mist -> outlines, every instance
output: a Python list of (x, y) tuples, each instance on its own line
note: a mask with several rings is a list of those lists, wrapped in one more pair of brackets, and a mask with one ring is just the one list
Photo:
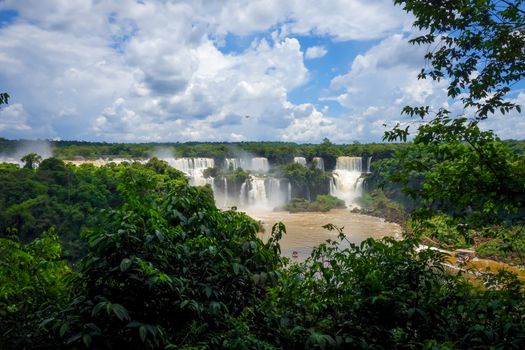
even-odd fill
[(21, 158), (30, 153), (35, 153), (39, 155), (43, 159), (49, 158), (53, 156), (53, 151), (50, 142), (38, 140), (39, 141), (20, 141), (19, 144), (14, 151), (10, 152), (0, 153), (0, 163), (7, 163), (18, 164), (20, 167), (24, 164), (21, 160)]

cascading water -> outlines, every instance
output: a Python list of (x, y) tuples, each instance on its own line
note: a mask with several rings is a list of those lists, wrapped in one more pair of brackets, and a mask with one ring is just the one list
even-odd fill
[(256, 157), (251, 159), (251, 165), (248, 169), (253, 171), (267, 173), (269, 170), (269, 163), (267, 158), (263, 157)]
[(362, 195), (362, 189), (363, 179), (361, 178), (362, 172), (362, 157), (338, 157), (335, 170), (333, 172), (333, 180), (330, 184), (330, 194), (344, 200), (348, 207), (354, 207), (358, 205), (354, 201)]
[(208, 184), (214, 187), (214, 179), (210, 177), (205, 179), (204, 174), (204, 170), (208, 168), (214, 168), (214, 160), (211, 158), (163, 158), (162, 160), (166, 161), (170, 166), (183, 172), (190, 177), (190, 185), (198, 186), (202, 186)]
[(265, 178), (252, 176), (250, 182), (250, 188), (248, 192), (248, 204), (253, 207), (259, 207), (264, 208), (268, 207), (268, 203), (265, 184)]
[(247, 180), (243, 182), (240, 189), (239, 199), (239, 203), (240, 207), (244, 207), (247, 205), (248, 197), (247, 188), (248, 184), (247, 184), (249, 180)]
[(225, 161), (225, 168), (228, 169), (235, 170), (240, 167), (240, 159), (236, 158), (226, 158)]
[(304, 157), (294, 157), (293, 162), (296, 163), (306, 166), (307, 165), (306, 160), (306, 158)]
[(324, 165), (324, 161), (323, 158), (319, 157), (314, 157), (313, 160), (313, 162), (315, 162), (317, 168), (324, 171), (325, 169)]
[(230, 202), (229, 204), (228, 189), (228, 182), (226, 177), (223, 178), (224, 192), (224, 205), (222, 206), (226, 207), (229, 206)]
[(235, 170), (239, 168), (250, 171), (254, 171), (264, 173), (268, 172), (270, 168), (269, 163), (267, 158), (263, 157), (256, 157), (252, 158), (225, 158), (225, 168), (228, 169)]
[(288, 199), (288, 188), (283, 186), (283, 182), (288, 183), (289, 180), (270, 177), (266, 180), (268, 191), (267, 189), (267, 194), (269, 205), (273, 208), (282, 206), (286, 204)]
[[(267, 158), (262, 157), (226, 158), (224, 162), (224, 168), (234, 170), (241, 167), (253, 174), (243, 184), (231, 182), (223, 175), (217, 178), (204, 177), (205, 169), (214, 168), (216, 162), (211, 158), (179, 158), (165, 157), (160, 159), (165, 161), (171, 166), (185, 173), (189, 178), (190, 184), (199, 186), (209, 184), (214, 192), (217, 205), (223, 208), (235, 206), (245, 209), (254, 207), (267, 210), (282, 206), (292, 199), (292, 184), (285, 179), (272, 177), (268, 173), (270, 167)], [(358, 157), (338, 157), (332, 180), (329, 184), (329, 190), (331, 194), (344, 200), (349, 207), (357, 206), (355, 200), (362, 195), (363, 181), (362, 174), (370, 172), (371, 157), (364, 158)], [(115, 158), (111, 160), (106, 159), (93, 161), (88, 161), (98, 165), (102, 165), (112, 161), (118, 163), (126, 161), (133, 162), (133, 160)], [(324, 169), (324, 160), (320, 157), (315, 157), (311, 159), (317, 168)], [(308, 198), (310, 190), (316, 193), (320, 192), (318, 188), (307, 188), (303, 195)], [(305, 157), (294, 157), (294, 163), (305, 164)], [(141, 163), (148, 162), (144, 158)]]

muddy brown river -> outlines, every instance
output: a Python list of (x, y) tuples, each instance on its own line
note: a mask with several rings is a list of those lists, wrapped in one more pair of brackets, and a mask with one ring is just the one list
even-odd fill
[(262, 211), (252, 211), (248, 210), (247, 214), (263, 223), (264, 231), (261, 235), (261, 239), (265, 240), (270, 237), (272, 226), (278, 222), (283, 222), (286, 226), (286, 233), (280, 241), (283, 256), (291, 258), (294, 251), (297, 252), (298, 257), (293, 260), (303, 260), (307, 258), (314, 247), (329, 240), (337, 240), (338, 232), (334, 231), (331, 232), (321, 227), (327, 224), (332, 224), (342, 228), (349, 241), (353, 243), (359, 243), (370, 237), (375, 238), (381, 238), (387, 236), (401, 237), (401, 229), (399, 225), (386, 222), (382, 219), (365, 215), (353, 213), (346, 209), (336, 209), (325, 213), (317, 212), (297, 213)]
[[(285, 223), (287, 232), (280, 241), (283, 256), (291, 258), (295, 261), (303, 261), (309, 256), (313, 248), (329, 239), (337, 241), (338, 231), (329, 231), (321, 227), (330, 223), (342, 228), (348, 240), (353, 243), (359, 243), (368, 238), (381, 238), (387, 236), (401, 238), (402, 228), (394, 223), (385, 222), (383, 219), (350, 212), (348, 209), (337, 209), (324, 213), (317, 212), (301, 213), (277, 212), (247, 210), (248, 215), (263, 222), (264, 232), (259, 235), (264, 241), (270, 237), (272, 226), (279, 221)], [(517, 274), (521, 280), (525, 280), (525, 269), (490, 260), (477, 258), (472, 258), (462, 270), (472, 269), (482, 272), (490, 272), (494, 273), (501, 269), (505, 269)], [(442, 251), (450, 254), (449, 263), (455, 265), (456, 261), (454, 252)], [(297, 258), (292, 258), (293, 251), (297, 253)]]

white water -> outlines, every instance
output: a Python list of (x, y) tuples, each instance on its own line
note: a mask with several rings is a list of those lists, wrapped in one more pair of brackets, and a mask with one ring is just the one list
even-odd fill
[(307, 165), (306, 158), (304, 157), (294, 157), (293, 162), (296, 163), (306, 166)]
[(235, 170), (240, 167), (240, 159), (236, 158), (226, 158), (225, 161), (225, 168), (228, 169)]
[(229, 200), (228, 187), (228, 182), (226, 176), (223, 180), (224, 190), (224, 202), (223, 207), (227, 207), (230, 206)]
[(197, 186), (201, 186), (209, 184), (213, 187), (213, 178), (205, 178), (203, 174), (204, 170), (210, 168), (214, 168), (214, 160), (211, 158), (161, 158), (165, 161), (172, 167), (185, 173), (189, 178), (190, 185)]
[[(271, 177), (255, 176), (251, 176), (241, 187), (238, 199), (236, 201), (237, 206), (244, 210), (253, 209), (270, 211), (277, 207), (283, 206), (287, 203), (289, 194), (288, 193), (289, 185), (288, 180)], [(231, 202), (234, 199), (230, 199)]]
[(319, 157), (314, 157), (313, 160), (313, 162), (315, 162), (317, 168), (322, 170), (324, 171), (325, 169), (324, 162), (323, 158)]
[(330, 184), (330, 194), (344, 200), (347, 206), (351, 208), (357, 206), (356, 199), (362, 195), (362, 186), (363, 182), (362, 175), (362, 157), (338, 157), (335, 170), (333, 172), (333, 180)]
[(269, 163), (267, 158), (263, 157), (256, 157), (251, 159), (251, 167), (248, 169), (253, 171), (266, 173), (268, 172), (270, 168)]
[(247, 182), (249, 181), (245, 181), (241, 186), (240, 190), (239, 201), (239, 205), (242, 207), (246, 207), (247, 205), (247, 195), (248, 197), (247, 188)]
[(270, 170), (270, 166), (267, 158), (263, 157), (255, 157), (253, 158), (225, 158), (225, 168), (228, 169), (236, 170), (237, 168), (241, 168), (245, 170), (258, 172), (262, 173), (266, 173)]
[[(267, 180), (268, 191), (267, 189), (268, 201), (272, 208), (283, 206), (287, 203), (288, 199), (288, 186), (289, 182), (284, 179), (269, 177)], [(283, 186), (283, 182), (287, 184), (286, 186)]]
[[(229, 169), (236, 169), (240, 167), (253, 173), (247, 181), (239, 187), (230, 187), (225, 178), (215, 179), (211, 177), (205, 178), (204, 171), (215, 166), (213, 158), (182, 158), (165, 157), (161, 158), (171, 166), (185, 173), (189, 178), (190, 184), (200, 186), (210, 184), (215, 194), (217, 205), (223, 208), (234, 206), (245, 209), (250, 207), (270, 209), (283, 206), (292, 198), (292, 186), (287, 180), (267, 176), (270, 166), (267, 158), (262, 157), (226, 158), (224, 166)], [(333, 172), (333, 178), (330, 184), (330, 194), (344, 200), (349, 208), (357, 206), (356, 199), (362, 195), (363, 175), (363, 160), (359, 157), (339, 157), (336, 164), (336, 168)], [(103, 165), (111, 162), (120, 163), (125, 161), (132, 162), (134, 160), (117, 158), (91, 161), (71, 161), (75, 163), (89, 162), (98, 165)], [(321, 157), (315, 157), (313, 160), (318, 168), (323, 169), (325, 164)], [(301, 164), (307, 163), (304, 157), (295, 157), (294, 161)], [(365, 168), (369, 171), (371, 159), (369, 156)], [(146, 162), (146, 159), (139, 162)]]
[(250, 180), (250, 188), (248, 192), (248, 204), (250, 207), (261, 208), (268, 208), (268, 202), (265, 183), (265, 178), (261, 177), (256, 177), (252, 176)]

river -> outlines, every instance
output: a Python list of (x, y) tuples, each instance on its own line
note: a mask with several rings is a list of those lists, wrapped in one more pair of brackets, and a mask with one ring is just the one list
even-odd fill
[(247, 214), (254, 218), (262, 222), (264, 230), (260, 235), (263, 240), (268, 239), (271, 233), (272, 226), (279, 221), (285, 224), (287, 233), (283, 237), (280, 242), (282, 253), (283, 256), (291, 258), (294, 251), (299, 255), (294, 260), (305, 260), (310, 254), (313, 248), (329, 239), (333, 240), (337, 240), (338, 232), (325, 230), (322, 226), (330, 223), (342, 228), (349, 241), (353, 243), (359, 243), (368, 238), (381, 238), (387, 236), (400, 237), (402, 231), (400, 226), (394, 223), (386, 222), (382, 219), (374, 217), (350, 212), (348, 209), (333, 209), (328, 212), (309, 212), (297, 213), (281, 212), (248, 210)]

